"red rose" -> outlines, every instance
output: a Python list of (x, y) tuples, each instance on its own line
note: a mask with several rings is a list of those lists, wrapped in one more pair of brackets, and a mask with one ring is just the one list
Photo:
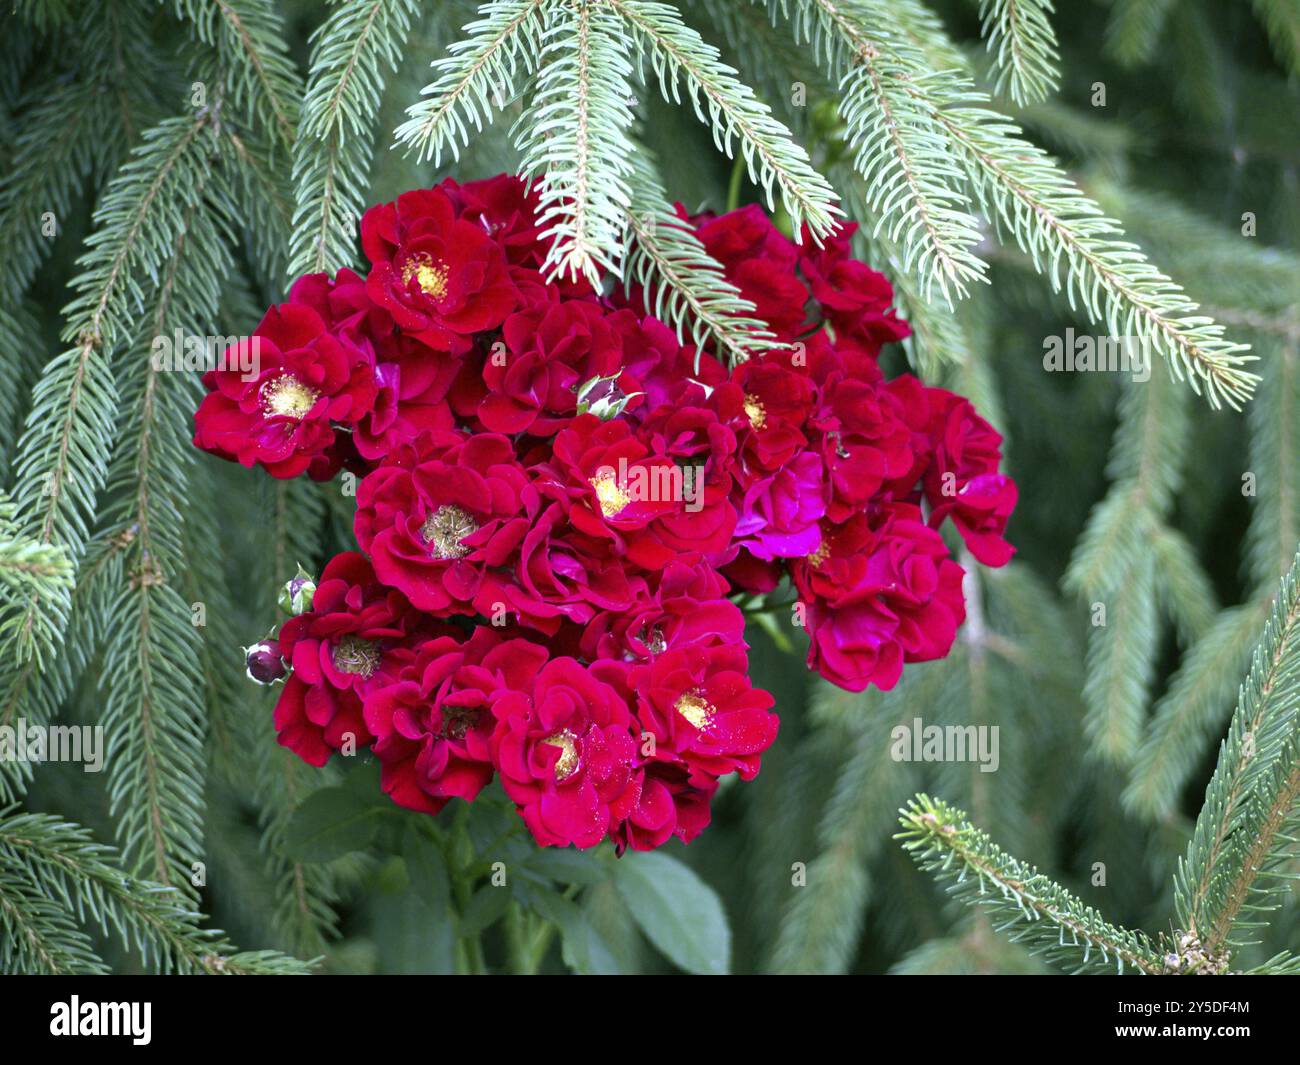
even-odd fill
[(492, 701), (504, 692), (530, 690), (534, 677), (548, 659), (546, 649), (521, 639), (504, 639), (490, 627), (480, 626), (465, 640), (445, 635), (418, 645), (394, 682), (370, 690), (364, 700), (365, 721), (376, 738), (372, 749), (381, 762), (382, 787), (399, 806), (437, 814), (452, 796), (470, 802), (494, 776), (489, 741), (495, 721), (491, 711)]
[(369, 473), (360, 484), (354, 527), (359, 545), (371, 553), (378, 578), (405, 593), (417, 608), (443, 614), (493, 613), (495, 605), (503, 601), (496, 570), (511, 563), (541, 505), (539, 497), (508, 438), (491, 434), (422, 436), (416, 444), (398, 449), (393, 460)]
[(511, 434), (528, 432), (536, 436), (550, 436), (575, 414), (577, 386), (593, 378), (620, 373), (623, 332), (636, 329), (636, 320), (631, 311), (608, 312), (594, 302), (579, 300), (537, 304), (511, 315), (504, 323), (501, 341), (482, 355), (481, 364), (468, 367), (453, 396), (456, 412), (463, 418), (476, 420), (490, 431)]
[(275, 708), (274, 721), (280, 742), (311, 764), (322, 765), (350, 736), (359, 750), (374, 739), (363, 721), (362, 700), (367, 691), (386, 682), (401, 662), (392, 652), (404, 645), (409, 633), (432, 627), (412, 611), (404, 596), (379, 584), (368, 561), (359, 553), (349, 552), (335, 556), (325, 567), (314, 593), (311, 609), (286, 621), (279, 634), (280, 652), (293, 669)]
[(735, 772), (748, 781), (758, 773), (761, 753), (777, 738), (778, 718), (770, 712), (774, 701), (770, 693), (750, 686), (745, 651), (736, 645), (696, 645), (674, 648), (629, 668), (627, 684), (636, 695), (636, 716), (642, 730), (653, 739), (653, 753), (647, 759), (681, 765), (694, 773), (703, 773), (715, 778)]
[(711, 565), (701, 562), (691, 566), (674, 561), (667, 566), (657, 580), (652, 594), (641, 596), (629, 610), (599, 612), (585, 627), (581, 643), (582, 655), (588, 659), (636, 660), (646, 658), (672, 648), (698, 644), (721, 643), (744, 648), (744, 618), (738, 607), (727, 598), (728, 584)]
[(602, 841), (636, 803), (639, 788), (634, 769), (636, 751), (628, 709), (619, 693), (572, 658), (552, 659), (538, 674), (531, 694), (511, 692), (498, 697), (491, 706), (497, 723), (490, 744), (506, 793), (515, 803), (537, 842), (543, 845), (590, 847)]
[(852, 256), (852, 237), (858, 227), (853, 223), (841, 223), (835, 232), (818, 245), (806, 228), (800, 251), (800, 268), (824, 317), (834, 328), (837, 340), (857, 348), (874, 360), (883, 344), (900, 341), (910, 335), (910, 328), (898, 318), (892, 306), (893, 296), (892, 286), (884, 276)]
[(1003, 566), (1016, 551), (1002, 536), (1018, 498), (1018, 488), (1010, 478), (999, 473), (1001, 437), (965, 398), (935, 387), (926, 389), (931, 411), (929, 427), (933, 459), (924, 476), (925, 495), (931, 506), (930, 525), (936, 529), (950, 516), (967, 547), (978, 561), (991, 566)]
[[(338, 470), (329, 453), (335, 441), (334, 422), (354, 422), (370, 410), (376, 395), (373, 351), (368, 341), (330, 332), (320, 314), (307, 304), (288, 302), (270, 309), (251, 338), (242, 340), (226, 353), (226, 368), (208, 371), (202, 379), (209, 391), (195, 415), (195, 444), (200, 448), (248, 466), (261, 463), (275, 478), (291, 478), (307, 471), (324, 480)], [(249, 366), (247, 374), (237, 367)]]
[(793, 564), (790, 571), (806, 608), (806, 621), (811, 640), (809, 664), (838, 685), (857, 692), (872, 683), (886, 691), (896, 683), (904, 663), (945, 657), (965, 616), (961, 567), (951, 559), (941, 537), (923, 522), (918, 507), (894, 503), (871, 519), (859, 515), (843, 525), (824, 527), (822, 544), (814, 554)]
[(467, 351), (471, 335), (499, 326), (516, 304), (519, 295), (510, 277), (503, 248), (477, 223), (457, 218), (452, 200), (440, 189), (407, 192), (394, 202), (369, 209), (361, 221), (362, 246), (372, 265), (366, 288), (373, 301), (390, 312), (400, 329), (432, 348), (445, 351)]

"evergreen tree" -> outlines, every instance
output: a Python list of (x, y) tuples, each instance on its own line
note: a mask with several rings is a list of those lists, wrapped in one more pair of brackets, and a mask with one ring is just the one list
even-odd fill
[[(334, 0), (328, 6), (294, 0), (10, 0), (0, 41), (0, 426), (0, 747), (26, 727), (102, 725), (105, 769), (0, 757), (0, 970), (26, 972), (776, 971), (781, 972), (1298, 971), (1300, 912), (1292, 886), (1300, 796), (1300, 316), (1300, 88), (1300, 6), (1293, 0), (1238, 3), (1020, 0)], [(428, 818), (387, 804), (372, 763), (311, 769), (275, 743), (269, 694), (244, 680), (245, 650), (276, 622), (280, 586), (350, 546), (353, 498), (335, 485), (248, 478), (191, 446), (200, 374), (158, 361), (174, 338), (245, 335), (298, 275), (359, 265), (359, 215), (406, 190), (505, 171), (538, 177), (555, 278), (623, 277), (680, 336), (743, 360), (775, 346), (772, 333), (675, 213), (761, 202), (787, 230), (824, 238), (842, 216), (860, 222), (858, 255), (888, 275), (912, 332), (897, 366), (970, 397), (1002, 432), (1021, 501), (1009, 533), (1018, 557), (996, 573), (967, 565), (967, 620), (948, 658), (912, 668), (893, 691), (851, 694), (809, 678), (786, 595), (746, 604), (756, 680), (777, 694), (783, 729), (755, 783), (720, 794), (709, 834), (690, 847), (624, 855), (536, 848), (499, 792)], [(1077, 337), (1126, 339), (1154, 358), (1148, 381), (1117, 373), (1051, 372), (1050, 347)], [(904, 757), (920, 727), (997, 729), (997, 765)], [(945, 907), (943, 886), (971, 907)]]

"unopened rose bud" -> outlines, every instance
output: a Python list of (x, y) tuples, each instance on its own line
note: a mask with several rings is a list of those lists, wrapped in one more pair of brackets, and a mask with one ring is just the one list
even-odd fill
[(314, 579), (299, 565), (297, 574), (283, 586), (278, 598), (278, 605), (288, 613), (295, 616), (311, 609), (316, 586)]
[(260, 642), (246, 649), (246, 673), (250, 679), (260, 684), (269, 685), (285, 677), (288, 671), (282, 657), (279, 640), (269, 639)]
[(615, 384), (618, 374), (605, 377), (598, 376), (590, 379), (578, 387), (576, 404), (578, 414), (590, 413), (605, 421), (611, 420), (621, 414), (630, 400), (641, 393), (626, 394)]

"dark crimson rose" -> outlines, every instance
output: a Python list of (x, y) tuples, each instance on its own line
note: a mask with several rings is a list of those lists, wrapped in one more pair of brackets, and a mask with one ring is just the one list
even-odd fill
[(923, 522), (919, 508), (901, 503), (891, 505), (871, 519), (859, 515), (843, 525), (824, 527), (824, 539), (816, 552), (792, 565), (792, 575), (806, 609), (806, 622), (811, 640), (808, 663), (829, 679), (848, 690), (859, 691), (871, 683), (886, 691), (897, 682), (904, 662), (926, 661), (946, 656), (965, 614), (962, 586), (964, 570), (951, 559), (941, 536)]
[(562, 619), (585, 624), (600, 610), (628, 611), (644, 592), (645, 578), (629, 573), (623, 560), (613, 556), (610, 541), (583, 535), (568, 523), (569, 506), (561, 501), (548, 504), (529, 528), (520, 549), (514, 580), (501, 588), (507, 612), (517, 617), (523, 625), (553, 634)]
[(511, 434), (527, 432), (535, 436), (551, 436), (576, 413), (577, 387), (593, 378), (620, 374), (624, 334), (637, 330), (637, 321), (632, 311), (609, 312), (595, 303), (581, 299), (532, 305), (510, 316), (504, 324), (501, 341), (482, 355), (481, 364), (467, 369), (452, 396), (457, 415), (477, 421), (489, 431)]
[(635, 694), (635, 712), (642, 731), (653, 738), (653, 753), (645, 756), (650, 760), (685, 766), (691, 772), (716, 778), (735, 771), (746, 781), (758, 773), (761, 753), (775, 741), (779, 722), (771, 709), (775, 701), (769, 693), (750, 685), (746, 653), (739, 646), (694, 644), (669, 649), (643, 663), (632, 665), (627, 672), (627, 685)]
[(635, 768), (636, 750), (628, 708), (618, 692), (572, 658), (555, 658), (537, 674), (531, 693), (506, 692), (491, 703), (496, 722), (490, 745), (506, 794), (515, 802), (530, 831), (541, 845), (591, 847), (602, 841), (636, 803), (639, 789)]
[(335, 442), (334, 422), (352, 423), (370, 411), (375, 398), (373, 349), (367, 340), (330, 332), (320, 314), (307, 304), (288, 302), (270, 309), (251, 338), (241, 339), (227, 355), (225, 368), (209, 370), (202, 379), (209, 391), (195, 415), (195, 444), (203, 449), (248, 466), (260, 464), (276, 478), (290, 478), (306, 472), (325, 480), (338, 470), (330, 452)]
[[(706, 251), (723, 266), (726, 279), (738, 288), (743, 296), (755, 305), (754, 315), (767, 324), (780, 340), (794, 340), (806, 327), (806, 307), (809, 297), (808, 290), (795, 274), (799, 256), (797, 247), (777, 229), (758, 204), (751, 204), (720, 216), (698, 216), (691, 220)], [(678, 214), (686, 218), (684, 208), (677, 204)]]
[(380, 760), (382, 788), (400, 806), (435, 814), (453, 797), (471, 801), (494, 775), (489, 742), (495, 722), (490, 705), (503, 692), (530, 692), (534, 678), (548, 658), (546, 649), (521, 639), (505, 639), (489, 626), (475, 628), (469, 638), (442, 636), (417, 645), (393, 682), (370, 690), (363, 700), (366, 724), (376, 738), (371, 749)]
[(425, 435), (412, 445), (399, 448), (391, 461), (366, 475), (358, 491), (354, 529), (360, 546), (371, 553), (378, 578), (403, 592), (417, 608), (442, 615), (482, 613), (490, 618), (503, 600), (499, 570), (511, 564), (540, 508), (540, 499), (507, 437), (484, 433), (466, 436), (459, 434)]
[(874, 359), (884, 344), (900, 341), (910, 335), (910, 328), (898, 318), (892, 306), (893, 294), (892, 286), (884, 276), (852, 256), (852, 237), (859, 227), (854, 223), (841, 223), (835, 232), (823, 240), (820, 248), (805, 227), (800, 253), (799, 266), (825, 319), (834, 329), (837, 340), (857, 348)]
[(367, 291), (373, 301), (388, 311), (402, 331), (436, 351), (468, 351), (471, 335), (499, 326), (516, 305), (519, 296), (510, 275), (503, 247), (475, 222), (458, 218), (451, 198), (441, 188), (408, 192), (394, 202), (369, 209), (361, 221), (362, 247), (372, 266), (367, 279)]
[(639, 599), (630, 610), (600, 612), (586, 625), (581, 642), (582, 655), (589, 660), (608, 659), (629, 661), (646, 658), (672, 648), (707, 643), (722, 643), (744, 648), (744, 618), (739, 608), (726, 597), (729, 590), (726, 580), (710, 565), (702, 562), (690, 566), (672, 561), (659, 575), (650, 594)]
[(625, 819), (612, 834), (617, 854), (621, 854), (628, 850), (649, 850), (659, 847), (673, 836), (688, 844), (708, 826), (711, 815), (710, 804), (718, 786), (717, 780), (703, 773), (693, 773), (683, 766), (654, 761), (640, 770), (640, 787), (637, 802)]
[(931, 412), (929, 427), (933, 459), (924, 476), (925, 495), (931, 506), (930, 523), (935, 529), (950, 516), (971, 554), (982, 563), (995, 567), (1005, 565), (1016, 551), (1002, 536), (1018, 498), (1017, 485), (1008, 477), (999, 473), (1001, 437), (965, 398), (935, 387), (926, 389)]
[(276, 705), (274, 719), (280, 742), (311, 764), (321, 765), (350, 738), (359, 750), (374, 739), (363, 721), (362, 698), (371, 687), (385, 683), (401, 660), (391, 652), (405, 645), (409, 633), (438, 627), (414, 613), (404, 595), (379, 583), (369, 562), (357, 552), (336, 555), (324, 569), (315, 591), (311, 609), (284, 622), (279, 635), (281, 653), (294, 669)]

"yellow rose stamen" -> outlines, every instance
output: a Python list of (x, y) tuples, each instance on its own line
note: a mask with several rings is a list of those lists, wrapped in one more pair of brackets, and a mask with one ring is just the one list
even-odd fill
[(561, 782), (576, 772), (579, 766), (579, 757), (576, 747), (576, 735), (567, 728), (540, 741), (545, 744), (557, 747), (562, 751), (561, 756), (554, 766), (555, 781)]
[(630, 497), (626, 490), (620, 485), (612, 472), (602, 471), (588, 482), (594, 487), (603, 516), (608, 517), (616, 516), (630, 503)]
[(423, 292), (437, 301), (446, 295), (447, 289), (448, 269), (444, 264), (435, 262), (428, 253), (421, 252), (408, 257), (403, 265), (401, 275), (404, 284), (408, 284), (414, 278)]
[(427, 516), (420, 530), (421, 535), (435, 557), (441, 559), (460, 559), (472, 549), (460, 541), (478, 531), (479, 526), (467, 512), (453, 504), (444, 504)]
[(282, 374), (261, 386), (260, 395), (262, 407), (265, 413), (271, 416), (281, 416), (300, 421), (312, 409), (320, 395), (319, 391), (304, 384), (292, 374)]
[(676, 702), (674, 707), (677, 712), (697, 730), (704, 731), (712, 725), (715, 714), (715, 708), (697, 692), (689, 692), (682, 695)]

